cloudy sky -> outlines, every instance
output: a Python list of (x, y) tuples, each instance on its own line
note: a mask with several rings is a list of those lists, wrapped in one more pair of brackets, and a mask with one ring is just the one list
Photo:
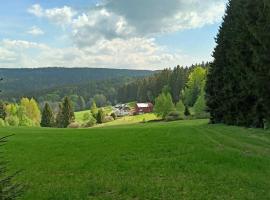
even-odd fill
[(117, 0), (48, 0), (44, 1), (24, 0), (9, 0), (0, 6), (0, 67), (28, 67), (49, 67), (53, 66), (66, 67), (97, 67), (139, 69), (161, 69), (167, 67), (173, 67), (177, 65), (189, 65), (193, 63), (212, 60), (211, 54), (215, 45), (215, 38), (225, 10), (226, 0)]

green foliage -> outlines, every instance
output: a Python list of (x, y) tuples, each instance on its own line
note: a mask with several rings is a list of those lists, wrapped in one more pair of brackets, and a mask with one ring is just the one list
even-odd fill
[(107, 105), (107, 101), (106, 97), (102, 94), (96, 94), (93, 98), (94, 102), (96, 103), (97, 107), (103, 107)]
[(113, 114), (112, 112), (110, 116), (115, 120), (117, 119), (117, 117), (115, 113), (113, 111)]
[(207, 112), (207, 110), (205, 98), (205, 94), (203, 91), (200, 96), (198, 98), (193, 108), (194, 108), (195, 116), (197, 118), (208, 118), (209, 116)]
[(97, 122), (95, 118), (91, 115), (89, 115), (89, 119), (83, 124), (83, 127), (88, 128), (89, 127), (93, 127)]
[(155, 102), (154, 111), (157, 115), (158, 116), (163, 118), (161, 119), (165, 119), (165, 118), (170, 112), (175, 110), (175, 107), (172, 101), (172, 97), (171, 97), (170, 93), (162, 93), (156, 98)]
[(270, 86), (269, 82), (270, 66), (269, 52), (270, 42), (269, 24), (270, 2), (257, 0), (252, 1), (238, 0), (231, 0), (228, 5), (225, 17), (216, 40), (217, 46), (213, 54), (214, 61), (209, 70), (209, 74), (207, 78), (206, 91), (206, 95), (207, 105), (209, 109), (212, 123), (224, 123), (232, 125), (237, 125), (251, 127), (258, 127), (263, 128), (264, 124), (264, 119), (270, 119)]
[(0, 119), (0, 128), (5, 127), (6, 127), (6, 123), (1, 117)]
[(178, 111), (182, 117), (183, 115), (184, 117), (185, 107), (185, 106), (182, 100), (180, 99), (178, 103), (176, 105), (176, 111)]
[(50, 106), (48, 103), (45, 103), (45, 105), (42, 112), (42, 117), (40, 126), (41, 125), (43, 127), (53, 127), (55, 123), (54, 120), (54, 115)]
[(79, 110), (82, 111), (86, 108), (86, 104), (84, 99), (81, 95), (78, 100), (78, 102)]
[(106, 115), (105, 114), (104, 110), (103, 109), (99, 109), (97, 115), (96, 120), (98, 124), (102, 124), (104, 121)]
[(25, 115), (26, 116), (22, 118), (25, 119), (27, 118), (27, 121), (31, 120), (33, 125), (36, 126), (40, 126), (41, 119), (41, 115), (39, 107), (37, 103), (33, 98), (31, 99), (26, 98), (22, 98), (20, 102), (20, 106), (22, 109)]
[(65, 128), (75, 120), (75, 116), (73, 111), (72, 104), (69, 98), (67, 97), (65, 97), (62, 104), (62, 108), (61, 110), (62, 114), (61, 127), (64, 127)]
[(95, 101), (92, 101), (91, 108), (91, 112), (92, 116), (96, 118), (98, 113), (98, 109), (96, 105)]
[(62, 109), (63, 111), (63, 107), (62, 103), (59, 103), (58, 107), (58, 111), (56, 117), (56, 126), (59, 128), (64, 128), (63, 123), (63, 114)]
[(185, 108), (184, 115), (186, 116), (190, 116), (191, 114), (188, 107), (186, 105)]
[(196, 101), (203, 89), (205, 84), (206, 75), (206, 71), (204, 68), (200, 67), (196, 67), (191, 73), (189, 76), (188, 81), (185, 88), (182, 92), (182, 97), (186, 106), (188, 106), (192, 107), (195, 103)]
[(183, 119), (182, 114), (180, 112), (176, 111), (174, 111), (170, 112), (166, 117), (165, 120), (168, 121), (175, 121)]
[(15, 115), (11, 115), (7, 117), (6, 117), (5, 121), (7, 121), (5, 122), (9, 124), (9, 126), (16, 126), (14, 127), (19, 126), (20, 120), (19, 122), (19, 118)]
[(5, 109), (5, 105), (1, 100), (0, 102), (0, 118), (4, 120), (5, 120), (6, 114)]
[(85, 122), (89, 120), (90, 118), (91, 117), (92, 117), (91, 113), (87, 112), (86, 111), (83, 115), (82, 121), (83, 120)]

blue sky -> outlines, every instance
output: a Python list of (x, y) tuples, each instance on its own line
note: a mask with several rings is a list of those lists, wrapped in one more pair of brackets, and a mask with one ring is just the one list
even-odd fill
[(23, 67), (50, 67), (54, 66), (65, 67), (100, 67), (146, 69), (160, 69), (177, 65), (189, 65), (193, 63), (204, 61), (211, 61), (211, 56), (215, 43), (214, 39), (218, 31), (224, 13), (226, 1), (222, 0), (194, 0), (190, 1), (176, 0), (166, 1), (162, 0), (56, 0), (36, 1), (32, 0), (10, 0), (0, 6), (0, 67), (18, 68)]

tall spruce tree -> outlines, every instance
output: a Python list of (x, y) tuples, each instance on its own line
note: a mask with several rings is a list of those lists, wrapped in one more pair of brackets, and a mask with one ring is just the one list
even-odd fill
[(54, 125), (54, 116), (51, 108), (49, 104), (47, 103), (46, 102), (42, 112), (41, 124), (39, 124), (43, 127), (53, 127)]
[(259, 1), (231, 0), (228, 5), (225, 17), (216, 40), (217, 45), (213, 54), (214, 60), (209, 70), (206, 87), (206, 97), (207, 103), (211, 116), (211, 123), (223, 123), (235, 125), (258, 127), (263, 127), (265, 118), (270, 118), (267, 107), (269, 99), (269, 94), (270, 90), (267, 80), (269, 81), (269, 42), (270, 38), (269, 31), (269, 4), (265, 1)]
[(72, 106), (72, 104), (69, 98), (67, 97), (65, 97), (62, 105), (62, 125), (65, 129), (71, 122), (73, 122), (75, 118), (74, 112)]
[(6, 114), (5, 110), (5, 106), (4, 101), (3, 103), (0, 99), (0, 118), (4, 120), (5, 120)]

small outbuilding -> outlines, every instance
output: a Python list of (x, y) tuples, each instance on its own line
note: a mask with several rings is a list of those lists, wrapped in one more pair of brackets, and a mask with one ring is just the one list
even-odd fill
[(140, 114), (149, 113), (153, 112), (153, 104), (151, 103), (136, 103), (135, 106), (135, 114)]

